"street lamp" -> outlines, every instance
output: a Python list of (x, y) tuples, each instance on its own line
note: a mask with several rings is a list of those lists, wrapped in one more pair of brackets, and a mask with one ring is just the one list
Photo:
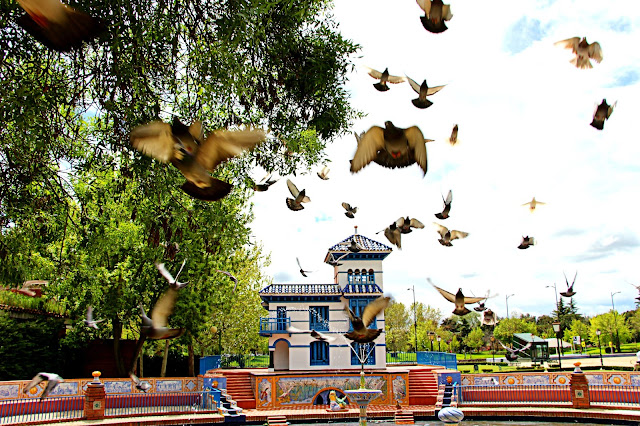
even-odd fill
[(431, 350), (433, 353), (433, 344), (434, 336), (433, 332), (430, 332), (429, 336), (430, 338)]
[(600, 339), (601, 331), (600, 329), (596, 329), (596, 333), (598, 340), (599, 353), (601, 364), (601, 371), (603, 368), (603, 361), (601, 347)]
[(561, 331), (561, 323), (558, 321), (556, 321), (552, 323), (553, 329), (556, 334), (557, 344), (557, 350), (559, 361), (559, 366), (560, 370), (562, 367), (561, 362), (561, 357), (560, 344), (559, 335)]
[(508, 319), (509, 317), (508, 300), (510, 297), (514, 295), (515, 294), (509, 294), (511, 295), (506, 295), (505, 299), (506, 301), (506, 315)]
[(620, 352), (620, 345), (619, 334), (617, 324), (617, 315), (615, 309), (613, 296), (616, 294), (620, 293), (620, 291), (616, 291), (618, 292), (611, 292), (612, 309), (614, 316), (614, 324), (616, 331), (616, 347), (618, 352)]
[(490, 341), (491, 339), (492, 353), (492, 361), (494, 365), (495, 363), (495, 337), (493, 336), (491, 336)]
[(441, 352), (441, 336), (438, 335), (437, 337), (438, 345), (438, 351)]
[[(416, 349), (413, 351), (417, 353), (418, 346), (417, 331), (417, 323), (416, 306), (415, 291), (415, 287), (413, 284), (411, 288), (413, 292), (413, 304), (414, 322), (414, 326), (415, 344), (414, 348)], [(406, 289), (409, 290), (409, 289), (410, 288)]]
[(548, 285), (544, 287), (548, 288), (553, 287), (554, 289), (554, 293), (556, 302), (556, 306), (557, 316), (558, 321), (560, 321), (560, 313), (558, 305), (558, 301), (556, 284), (555, 282), (553, 285)]

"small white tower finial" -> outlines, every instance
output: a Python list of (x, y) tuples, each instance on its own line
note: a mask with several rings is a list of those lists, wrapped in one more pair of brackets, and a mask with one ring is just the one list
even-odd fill
[(357, 235), (358, 233), (357, 231), (358, 227), (356, 224), (354, 227), (354, 234)]

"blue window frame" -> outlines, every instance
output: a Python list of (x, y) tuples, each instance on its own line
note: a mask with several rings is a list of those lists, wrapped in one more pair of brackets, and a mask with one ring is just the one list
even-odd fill
[[(361, 317), (364, 309), (373, 299), (349, 299), (349, 306), (354, 313), (358, 316)], [(374, 319), (368, 328), (377, 328), (377, 318)], [(350, 331), (352, 328), (350, 325)]]
[(287, 310), (286, 306), (279, 306), (276, 308), (277, 314), (277, 319), (276, 323), (277, 325), (276, 327), (277, 331), (285, 331), (287, 327)]
[(310, 365), (329, 365), (329, 346), (328, 342), (322, 341), (315, 341), (310, 343)]
[(309, 328), (318, 331), (329, 331), (329, 306), (309, 306)]
[(351, 345), (353, 350), (351, 352), (351, 365), (360, 365), (360, 361), (357, 354), (360, 354), (360, 356), (364, 357), (368, 356), (364, 365), (375, 365), (375, 343), (373, 342), (361, 344), (360, 343), (352, 342)]

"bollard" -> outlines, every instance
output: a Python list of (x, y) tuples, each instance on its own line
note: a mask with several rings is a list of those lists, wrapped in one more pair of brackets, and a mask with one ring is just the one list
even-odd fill
[(576, 362), (574, 371), (571, 373), (571, 377), (569, 383), (573, 408), (590, 408), (590, 402), (588, 381), (586, 376), (580, 368), (580, 362)]
[(85, 393), (84, 413), (87, 420), (99, 420), (104, 419), (106, 396), (104, 385), (99, 378), (102, 372), (98, 371), (92, 373), (94, 380), (88, 384)]

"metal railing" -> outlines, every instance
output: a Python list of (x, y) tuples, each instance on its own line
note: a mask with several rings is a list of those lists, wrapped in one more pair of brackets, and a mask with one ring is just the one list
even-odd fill
[(622, 406), (631, 405), (636, 406), (640, 405), (640, 386), (624, 385), (603, 385), (589, 384), (589, 397), (591, 405)]
[(457, 370), (457, 361), (456, 354), (443, 352), (429, 352), (417, 352), (417, 363), (423, 365), (433, 365), (442, 366), (448, 369)]
[(59, 397), (48, 397), (41, 400), (36, 398), (7, 399), (0, 402), (0, 424), (24, 424), (29, 422), (44, 421), (42, 422), (79, 419), (84, 417), (84, 396), (61, 396)]
[(543, 384), (539, 385), (499, 385), (495, 386), (467, 385), (457, 386), (458, 405), (490, 404), (495, 403), (526, 404), (543, 404), (558, 405), (571, 404), (571, 398), (570, 387), (567, 385), (558, 385)]
[(269, 365), (269, 355), (257, 355), (235, 354), (222, 354), (220, 361), (220, 368), (267, 368)]
[(393, 365), (416, 365), (416, 352), (387, 352), (386, 357), (386, 363)]
[(105, 417), (118, 417), (128, 415), (132, 415), (166, 413), (188, 413), (202, 411), (217, 411), (217, 405), (214, 394), (206, 391), (204, 392), (167, 392), (148, 394), (141, 393), (131, 394), (114, 394), (106, 396), (105, 407)]
[(283, 333), (287, 333), (287, 328), (291, 326), (291, 321), (290, 317), (281, 318), (261, 317), (259, 324), (259, 333), (264, 334)]

